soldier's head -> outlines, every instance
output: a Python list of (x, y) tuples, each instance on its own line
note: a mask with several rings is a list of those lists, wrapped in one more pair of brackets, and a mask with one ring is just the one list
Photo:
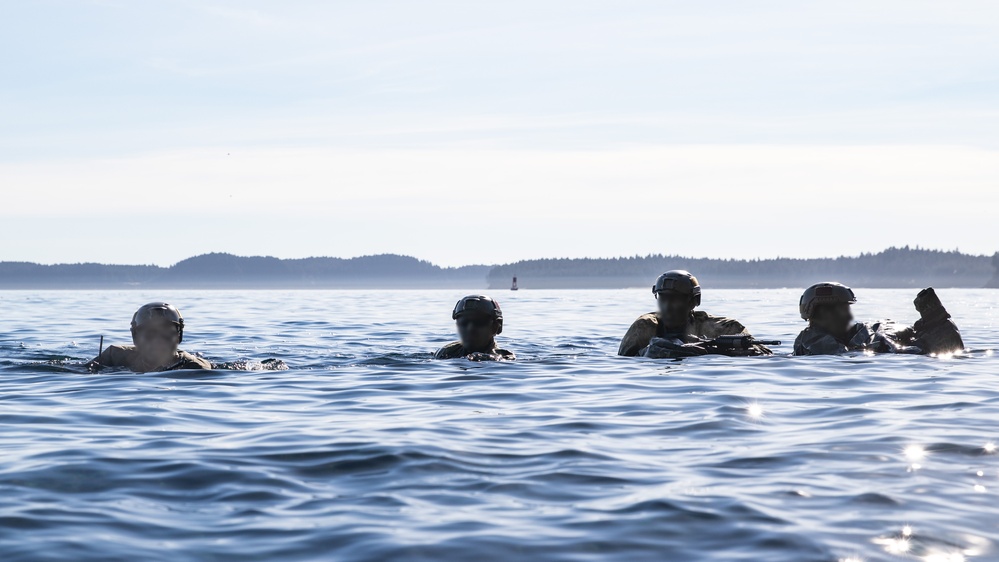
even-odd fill
[(685, 325), (695, 307), (701, 304), (701, 288), (696, 278), (688, 272), (683, 270), (672, 270), (660, 275), (653, 288), (653, 292), (657, 300), (660, 314), (664, 323), (670, 327), (677, 327)]
[(172, 305), (160, 302), (154, 302), (142, 306), (134, 313), (131, 323), (131, 334), (137, 350), (152, 357), (161, 357), (175, 353), (183, 338), (184, 320), (179, 310)]
[(479, 352), (490, 352), (495, 346), (495, 336), (501, 333), (503, 328), (503, 314), (498, 302), (488, 296), (480, 295), (472, 295), (459, 299), (451, 316), (455, 320), (458, 334), (464, 348), (470, 353)]
[(804, 291), (799, 302), (799, 309), (801, 317), (809, 322), (810, 326), (821, 329), (838, 338), (845, 336), (853, 320), (851, 305), (858, 302), (851, 288), (836, 282), (824, 282), (813, 285)]

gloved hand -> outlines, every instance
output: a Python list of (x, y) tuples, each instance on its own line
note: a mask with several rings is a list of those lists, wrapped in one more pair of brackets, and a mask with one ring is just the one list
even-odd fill
[(928, 288), (921, 291), (914, 300), (914, 304), (921, 317), (913, 326), (918, 345), (927, 353), (932, 354), (949, 353), (964, 350), (964, 344), (958, 328), (936, 294), (933, 288)]
[(700, 340), (694, 339), (697, 343), (686, 343), (678, 337), (664, 337), (666, 338), (655, 337), (649, 342), (651, 343), (638, 354), (641, 356), (651, 358), (678, 358), (704, 355), (708, 353)]

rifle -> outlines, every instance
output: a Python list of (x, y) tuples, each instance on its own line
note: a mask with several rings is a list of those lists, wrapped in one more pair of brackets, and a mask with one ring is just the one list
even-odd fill
[(781, 341), (773, 340), (759, 340), (751, 336), (730, 335), (726, 335), (704, 342), (708, 346), (726, 350), (743, 350), (750, 349), (757, 345), (764, 346), (777, 346), (781, 345)]
[(762, 346), (773, 345), (781, 345), (781, 341), (771, 340), (758, 340), (751, 336), (733, 335), (727, 335), (708, 340), (704, 340), (694, 337), (692, 343), (685, 343), (682, 337), (653, 338), (649, 346), (643, 350), (642, 355), (651, 358), (678, 358), (714, 354), (733, 356), (746, 356), (771, 355), (770, 350)]

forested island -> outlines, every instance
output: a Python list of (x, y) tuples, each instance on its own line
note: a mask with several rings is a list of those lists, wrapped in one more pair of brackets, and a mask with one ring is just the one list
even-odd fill
[(105, 289), (109, 288), (248, 289), (286, 288), (290, 289), (435, 288), (485, 287), (485, 277), (492, 267), (483, 265), (454, 268), (443, 268), (415, 258), (396, 255), (378, 255), (345, 259), (324, 257), (297, 259), (282, 259), (271, 257), (244, 257), (221, 253), (212, 253), (190, 258), (168, 267), (149, 265), (107, 265), (91, 263), (46, 265), (23, 262), (0, 262), (0, 289)]
[(513, 276), (517, 276), (520, 287), (528, 288), (606, 288), (651, 286), (658, 274), (671, 269), (685, 269), (694, 273), (703, 284), (716, 288), (768, 288), (803, 287), (822, 280), (839, 280), (852, 286), (874, 288), (957, 287), (974, 288), (999, 287), (999, 252), (994, 256), (975, 256), (953, 251), (943, 251), (904, 247), (852, 257), (805, 259), (784, 258), (749, 260), (726, 260), (657, 255), (639, 257), (603, 259), (553, 259), (525, 261), (493, 268), (489, 274), (489, 287), (496, 289), (507, 287)]
[(271, 257), (243, 257), (219, 252), (193, 257), (168, 267), (149, 265), (107, 265), (92, 263), (46, 265), (23, 262), (0, 262), (0, 289), (127, 289), (164, 288), (187, 289), (361, 289), (366, 288), (405, 289), (449, 288), (473, 290), (507, 290), (516, 275), (521, 289), (623, 288), (651, 286), (658, 274), (670, 269), (689, 269), (707, 286), (715, 288), (763, 288), (802, 287), (821, 280), (839, 280), (856, 287), (909, 288), (931, 286), (940, 287), (999, 288), (999, 256), (977, 256), (948, 251), (903, 247), (851, 257), (804, 259), (781, 258), (753, 260), (716, 259), (658, 255), (603, 259), (551, 259), (523, 261), (504, 265), (473, 265), (448, 269), (416, 258), (391, 254), (350, 258), (317, 257), (298, 259), (282, 259)]

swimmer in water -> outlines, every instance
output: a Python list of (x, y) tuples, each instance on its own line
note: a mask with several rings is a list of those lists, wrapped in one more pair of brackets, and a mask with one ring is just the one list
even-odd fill
[(799, 311), (802, 318), (810, 323), (797, 337), (794, 347), (794, 355), (825, 355), (861, 351), (880, 353), (937, 354), (963, 351), (964, 345), (959, 331), (932, 288), (925, 289), (917, 295), (914, 304), (921, 317), (912, 327), (897, 329), (892, 322), (864, 323), (855, 323), (850, 306), (858, 301), (851, 288), (836, 282), (824, 282), (813, 285), (804, 291), (799, 302)]
[(178, 309), (170, 304), (157, 302), (147, 304), (138, 309), (133, 316), (131, 323), (133, 346), (110, 346), (86, 366), (93, 372), (108, 367), (123, 367), (138, 373), (154, 372), (187, 369), (212, 369), (211, 365), (208, 361), (178, 349), (179, 344), (183, 341), (184, 320)]
[(467, 296), (458, 301), (452, 313), (460, 340), (446, 345), (435, 353), (434, 359), (446, 359), (465, 358), (478, 361), (487, 360), (510, 361), (515, 359), (515, 355), (507, 350), (498, 348), (495, 337), (501, 333), (503, 328), (503, 314), (498, 302), (487, 296), (478, 295), (476, 296)]
[[(672, 358), (711, 353), (707, 342), (721, 336), (743, 336), (752, 337), (744, 326), (736, 320), (712, 315), (702, 311), (693, 310), (701, 304), (701, 289), (697, 279), (685, 270), (672, 270), (663, 274), (657, 279), (653, 289), (658, 305), (658, 311), (642, 315), (633, 323), (621, 341), (618, 354), (624, 356), (640, 356), (656, 358)], [(771, 355), (771, 351), (763, 345), (753, 345), (737, 354), (742, 355)]]

